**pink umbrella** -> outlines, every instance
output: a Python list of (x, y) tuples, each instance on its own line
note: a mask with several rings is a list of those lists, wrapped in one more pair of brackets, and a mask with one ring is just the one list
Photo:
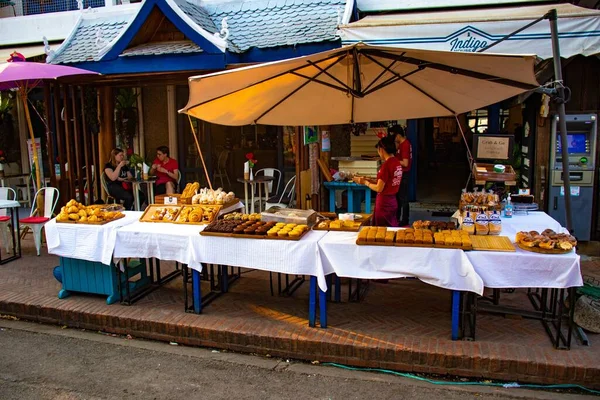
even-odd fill
[[(93, 74), (98, 73), (77, 68), (65, 66), (32, 62), (26, 62), (24, 57), (21, 53), (14, 52), (6, 64), (0, 64), (0, 90), (17, 89), (20, 98), (22, 99), (31, 140), (34, 146), (35, 143), (29, 110), (27, 103), (27, 96), (30, 90), (41, 84), (46, 80), (55, 80), (60, 77), (76, 75)], [(37, 156), (37, 151), (33, 151), (33, 159), (36, 170), (36, 179), (37, 187), (41, 188), (41, 181), (39, 163)]]

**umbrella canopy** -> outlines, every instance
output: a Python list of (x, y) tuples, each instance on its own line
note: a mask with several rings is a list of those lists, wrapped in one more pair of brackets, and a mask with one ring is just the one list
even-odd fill
[[(23, 105), (32, 145), (36, 145), (27, 101), (28, 92), (33, 88), (39, 85), (45, 80), (51, 80), (66, 76), (88, 74), (96, 74), (98, 73), (72, 67), (32, 62), (26, 62), (25, 57), (21, 54), (14, 52), (6, 64), (0, 64), (0, 90), (17, 89)], [(39, 163), (37, 155), (37, 151), (33, 151), (33, 163), (35, 167), (37, 189), (41, 188), (41, 179)]]
[(354, 45), (303, 57), (189, 78), (190, 94), (188, 104), (180, 111), (209, 122), (226, 125), (266, 124), (271, 125), (323, 125), (455, 115), (489, 105), (538, 87), (534, 72), (535, 56), (470, 53), (459, 53), (371, 46), (360, 43)]
[(16, 61), (0, 64), (0, 90), (16, 89), (21, 88), (26, 88), (30, 89), (36, 87), (44, 80), (53, 80), (64, 76), (90, 74), (97, 74), (97, 73), (77, 68), (59, 65), (22, 61)]

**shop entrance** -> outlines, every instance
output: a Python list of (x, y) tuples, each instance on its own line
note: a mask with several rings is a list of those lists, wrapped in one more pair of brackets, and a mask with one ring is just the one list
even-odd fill
[[(431, 118), (421, 120), (419, 124), (419, 148), (423, 150), (419, 152), (417, 174), (416, 207), (429, 209), (433, 212), (439, 211), (451, 206), (456, 208), (461, 189), (465, 187), (469, 176), (469, 166), (464, 142), (454, 118)], [(470, 132), (465, 132), (469, 141)]]

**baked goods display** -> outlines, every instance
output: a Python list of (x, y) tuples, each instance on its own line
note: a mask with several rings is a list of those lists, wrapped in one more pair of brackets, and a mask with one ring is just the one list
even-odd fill
[(483, 210), (479, 208), (475, 208), (475, 211), (466, 210), (462, 212), (462, 219), (461, 230), (473, 235), (499, 235), (502, 231), (502, 223), (500, 211), (494, 210)]
[(224, 215), (223, 219), (227, 220), (254, 221), (260, 221), (261, 219), (261, 214), (257, 213), (251, 214), (247, 214), (236, 212), (235, 212)]
[(460, 203), (460, 210), (462, 211), (469, 208), (470, 206), (481, 207), (492, 210), (495, 209), (499, 210), (501, 206), (500, 205), (500, 200), (498, 195), (492, 192), (488, 192), (484, 191), (466, 192), (466, 191), (461, 194)]
[(192, 183), (187, 183), (181, 194), (181, 197), (187, 198), (191, 197), (195, 195), (200, 186), (198, 182), (194, 182)]
[(277, 224), (274, 222), (252, 221), (246, 221), (242, 222), (233, 229), (233, 235), (247, 235), (266, 236), (268, 231), (273, 228)]
[(207, 236), (224, 236), (261, 239), (261, 238), (274, 239), (297, 240), (301, 238), (308, 230), (308, 225), (303, 225), (279, 223), (273, 221), (269, 222), (261, 221), (245, 221), (232, 219), (215, 221), (208, 225), (200, 234)]
[(156, 207), (148, 214), (150, 215), (149, 220), (156, 222), (173, 222), (176, 218), (181, 208), (182, 207)]
[(433, 231), (431, 232), (436, 232), (442, 230), (452, 230), (456, 229), (456, 223), (452, 221), (448, 222), (440, 221), (424, 221), (418, 220), (413, 223), (413, 229), (427, 229)]
[(72, 199), (66, 205), (62, 207), (56, 218), (56, 222), (67, 223), (100, 224), (107, 223), (126, 216), (121, 212), (116, 210), (116, 208), (110, 208), (110, 205), (102, 205), (86, 206)]
[(192, 204), (216, 204), (221, 205), (230, 203), (235, 200), (235, 194), (232, 192), (225, 192), (221, 187), (215, 190), (207, 188), (201, 188), (198, 194), (192, 195)]
[(209, 223), (216, 219), (221, 206), (192, 205), (183, 206), (175, 222), (180, 223), (185, 223), (204, 224)]
[(359, 233), (357, 240), (357, 244), (369, 244), (393, 246), (437, 247), (460, 248), (466, 250), (472, 250), (472, 243), (467, 232), (456, 230), (441, 230), (434, 233), (429, 229), (415, 229), (411, 228), (396, 230), (389, 230), (384, 227), (363, 227)]
[(207, 225), (206, 228), (200, 234), (206, 233), (227, 234), (231, 234), (236, 227), (243, 223), (241, 220), (216, 220)]
[(308, 230), (308, 225), (300, 224), (278, 222), (268, 230), (267, 233), (268, 238), (273, 239), (298, 239), (305, 234)]
[(573, 248), (577, 246), (577, 240), (571, 235), (563, 233), (557, 233), (549, 228), (540, 233), (536, 231), (521, 231), (516, 234), (516, 243), (522, 249), (536, 252), (549, 253), (557, 253), (557, 254), (570, 252)]
[(347, 221), (335, 220), (322, 220), (315, 225), (312, 229), (319, 230), (328, 230), (351, 231), (358, 231), (363, 222), (359, 221), (353, 221), (345, 220)]

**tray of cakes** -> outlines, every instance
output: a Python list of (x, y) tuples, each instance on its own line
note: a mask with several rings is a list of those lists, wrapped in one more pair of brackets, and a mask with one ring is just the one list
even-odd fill
[(81, 224), (102, 225), (122, 218), (126, 215), (121, 212), (122, 208), (110, 207), (113, 205), (98, 205), (86, 206), (72, 199), (66, 205), (62, 207), (56, 218), (56, 223), (72, 223)]
[(175, 221), (181, 210), (182, 206), (173, 205), (151, 204), (150, 203), (138, 221), (142, 222), (167, 222), (171, 223)]
[(383, 227), (363, 227), (360, 231), (356, 243), (359, 245), (375, 245), (386, 246), (409, 247), (443, 248), (469, 250), (473, 249), (472, 243), (469, 236), (466, 232), (455, 230), (445, 230), (434, 232), (428, 229), (415, 229), (411, 228), (405, 229), (393, 230)]
[(303, 225), (279, 223), (273, 221), (267, 222), (263, 221), (249, 220), (224, 219), (215, 221), (208, 225), (200, 234), (204, 236), (215, 236), (239, 238), (260, 239), (293, 240), (300, 240), (308, 231), (308, 225)]
[(218, 214), (222, 207), (223, 206), (217, 205), (183, 205), (180, 212), (175, 220), (175, 223), (186, 224), (198, 224), (196, 225), (208, 224), (217, 218)]
[(346, 219), (340, 219), (336, 213), (327, 212), (318, 213), (316, 224), (311, 228), (314, 230), (335, 231), (358, 232), (361, 227), (370, 221), (372, 214), (365, 214), (361, 213), (347, 214), (350, 218)]
[(557, 233), (549, 228), (540, 233), (536, 231), (521, 231), (516, 234), (516, 245), (523, 250), (545, 254), (565, 254), (571, 252), (577, 246), (577, 242), (576, 238), (568, 234), (562, 233)]

